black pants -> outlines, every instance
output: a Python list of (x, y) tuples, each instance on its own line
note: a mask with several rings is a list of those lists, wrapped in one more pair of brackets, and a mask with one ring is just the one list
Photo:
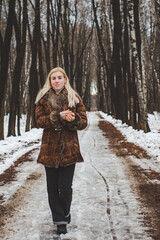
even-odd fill
[(45, 167), (46, 172), (48, 196), (49, 204), (52, 214), (54, 224), (67, 224), (70, 214), (70, 210), (72, 198), (72, 185), (74, 172), (75, 168), (75, 164), (65, 167), (53, 168)]

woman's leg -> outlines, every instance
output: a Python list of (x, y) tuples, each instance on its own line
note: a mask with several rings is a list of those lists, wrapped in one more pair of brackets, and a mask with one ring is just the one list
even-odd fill
[(59, 170), (59, 178), (58, 185), (60, 197), (62, 204), (64, 212), (65, 222), (66, 220), (68, 224), (70, 221), (70, 210), (72, 199), (72, 185), (74, 173), (75, 168), (75, 164), (74, 164), (67, 167), (60, 167)]
[(53, 222), (56, 224), (66, 224), (66, 222), (64, 220), (64, 212), (62, 207), (62, 203), (60, 198), (59, 195), (58, 183), (59, 177), (59, 169), (47, 167), (45, 167), (46, 173), (47, 186), (48, 196), (49, 205), (52, 213)]
[(59, 167), (58, 169), (54, 168), (45, 167), (47, 180), (47, 186), (49, 205), (52, 213), (53, 221), (55, 224), (59, 225), (66, 224), (70, 222), (70, 209), (72, 198), (72, 186), (75, 164), (74, 164), (67, 167)]

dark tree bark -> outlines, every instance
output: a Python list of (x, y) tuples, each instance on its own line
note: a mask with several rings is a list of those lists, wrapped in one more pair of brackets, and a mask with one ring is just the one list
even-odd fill
[(40, 23), (40, 0), (35, 0), (35, 23), (33, 33), (33, 39), (31, 39), (31, 44), (32, 56), (30, 72), (29, 87), (29, 99), (27, 117), (26, 127), (26, 131), (30, 131), (30, 123), (32, 128), (35, 127), (36, 127), (35, 116), (35, 103), (34, 105), (35, 100), (38, 90), (38, 80), (37, 63), (38, 49), (37, 42), (38, 44), (38, 40), (41, 36), (40, 35), (39, 29)]
[(49, 5), (50, 0), (47, 0), (47, 39), (46, 46), (47, 44), (46, 51), (46, 66), (48, 74), (51, 68), (50, 57), (51, 46), (50, 48), (50, 40), (51, 36), (50, 31), (50, 3)]
[(62, 16), (62, 20), (63, 34), (63, 49), (64, 63), (64, 67), (67, 74), (69, 77), (69, 23), (70, 25), (69, 20), (70, 22), (69, 17), (69, 8), (68, 4), (69, 6), (68, 0), (64, 0), (63, 5), (64, 3), (64, 12)]
[[(12, 91), (10, 103), (11, 109), (10, 107), (9, 123), (8, 132), (8, 136), (14, 135), (13, 136), (17, 135), (16, 134), (15, 131), (16, 115), (19, 120), (19, 115), (20, 114), (19, 109), (19, 94), (20, 88), (19, 90), (20, 85), (21, 73), (23, 65), (24, 56), (25, 56), (26, 39), (26, 35), (27, 17), (27, 0), (23, 0), (23, 26), (21, 26), (21, 23), (17, 21), (17, 19), (15, 15), (14, 22), (14, 27), (15, 29), (17, 46), (16, 57), (15, 65), (13, 74), (12, 87)], [(18, 126), (18, 131), (20, 136), (20, 126)], [(21, 29), (22, 27), (22, 31), (21, 33)], [(18, 125), (19, 123), (19, 121), (18, 120)]]
[(74, 78), (74, 59), (75, 61), (74, 49), (75, 37), (76, 33), (75, 30), (76, 32), (77, 20), (77, 0), (75, 0), (75, 17), (74, 15), (75, 19), (74, 24), (71, 24), (71, 34), (70, 32), (71, 36), (70, 51), (69, 62), (70, 60), (70, 67), (69, 65), (70, 69), (69, 68), (70, 75), (70, 83), (73, 88)]
[(142, 75), (142, 68), (141, 61), (142, 63), (141, 58), (141, 38), (140, 31), (139, 16), (139, 0), (134, 0), (134, 18), (136, 29), (135, 28), (136, 36), (136, 42), (138, 54), (140, 66), (140, 71)]
[(138, 54), (138, 51), (136, 37), (135, 31), (136, 27), (134, 19), (134, 7), (133, 0), (129, 0), (128, 3), (129, 8), (128, 9), (130, 27), (131, 37), (131, 41), (132, 53), (133, 61), (135, 72), (135, 78), (136, 88), (138, 103), (138, 111), (139, 117), (138, 119), (140, 126), (139, 128), (144, 130), (146, 132), (150, 131), (147, 119), (147, 108), (146, 81), (144, 74), (144, 72), (142, 75), (141, 65), (142, 67), (142, 61), (140, 65)]
[(106, 58), (106, 54), (103, 44), (102, 40), (101, 35), (100, 29), (97, 17), (96, 10), (95, 2), (96, 1), (92, 0), (92, 4), (94, 13), (94, 17), (96, 25), (98, 38), (100, 47), (102, 54), (103, 60), (105, 67), (108, 78), (110, 76), (108, 64)]
[(122, 31), (121, 22), (120, 9), (120, 5), (119, 0), (114, 0), (113, 2), (112, 0), (113, 12), (114, 28), (113, 47), (112, 66), (112, 70), (113, 72), (111, 81), (116, 82), (115, 86), (115, 96), (116, 94), (115, 103), (115, 117), (122, 120), (123, 122), (127, 122), (128, 119), (127, 119), (125, 107), (126, 106), (125, 103), (126, 99), (124, 98), (124, 94), (126, 91), (125, 87), (126, 85), (122, 70), (123, 68), (123, 58), (122, 39)]
[[(5, 93), (7, 81), (8, 72), (9, 58), (10, 46), (12, 34), (12, 30), (13, 22), (15, 11), (14, 12), (15, 6), (15, 0), (11, 0), (13, 1), (9, 1), (9, 10), (7, 20), (7, 24), (5, 33), (4, 40), (2, 40), (2, 35), (0, 35), (1, 48), (1, 52), (0, 60), (1, 58), (0, 73), (0, 140), (3, 139), (4, 139), (4, 107)], [(3, 58), (3, 62), (2, 60)]]
[[(94, 18), (96, 25), (98, 39), (99, 45), (101, 51), (103, 62), (105, 69), (107, 77), (107, 80), (109, 84), (109, 87), (111, 95), (112, 108), (111, 109), (112, 114), (116, 113), (115, 112), (115, 99), (114, 82), (110, 79), (112, 79), (111, 72), (111, 70), (107, 61), (105, 48), (104, 47), (102, 39), (100, 27), (98, 21), (96, 9), (95, 2), (96, 1), (92, 0), (92, 5), (94, 14)], [(102, 84), (99, 85), (102, 86)]]
[[(80, 25), (79, 31), (76, 37), (75, 42), (77, 38), (77, 50), (75, 55), (76, 55), (74, 62), (75, 62), (74, 67), (73, 80), (75, 83), (75, 87), (81, 96), (82, 92), (83, 76), (84, 72), (83, 70), (85, 63), (85, 61), (83, 61), (84, 57), (84, 54), (87, 47), (87, 45), (92, 36), (93, 32), (93, 25), (91, 29), (89, 28), (87, 29), (85, 25)], [(87, 30), (89, 31), (90, 30), (86, 37), (86, 34)]]
[(124, 37), (124, 73), (128, 86), (128, 94), (125, 94), (125, 99), (128, 99), (126, 108), (129, 111), (130, 115), (128, 123), (135, 128), (136, 126), (136, 121), (135, 123), (136, 116), (135, 107), (136, 103), (136, 99), (134, 95), (135, 84), (134, 79), (131, 78), (131, 68), (130, 57), (129, 40), (129, 34), (128, 17), (128, 9), (127, 0), (124, 0), (124, 22), (125, 26)]

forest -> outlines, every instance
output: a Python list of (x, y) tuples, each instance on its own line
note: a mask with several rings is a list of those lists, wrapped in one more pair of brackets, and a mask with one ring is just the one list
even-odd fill
[(92, 99), (93, 95), (96, 99), (96, 108), (115, 117), (113, 118), (119, 119), (136, 129), (142, 129), (145, 133), (150, 131), (147, 119), (147, 114), (156, 111), (160, 111), (160, 7), (160, 0), (65, 0), (0, 0), (0, 140), (4, 139), (4, 119), (5, 115), (9, 115), (8, 130), (8, 136), (13, 136), (20, 135), (20, 121), (22, 114), (26, 114), (26, 124), (25, 131), (29, 131), (32, 128), (36, 127), (35, 116), (35, 99), (38, 92), (42, 87), (50, 70), (55, 67), (59, 66), (64, 68), (70, 80), (71, 85), (79, 94), (82, 98), (86, 107), (87, 111), (91, 111)]

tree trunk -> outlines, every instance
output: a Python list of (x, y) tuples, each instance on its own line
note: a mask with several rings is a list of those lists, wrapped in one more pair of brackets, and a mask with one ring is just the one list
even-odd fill
[(121, 42), (122, 40), (122, 35), (120, 11), (120, 7), (119, 0), (115, 0), (113, 1), (112, 2), (113, 10), (114, 28), (113, 47), (113, 56), (112, 60), (113, 66), (112, 68), (113, 72), (112, 77), (113, 75), (112, 81), (115, 82), (115, 88), (116, 92), (115, 105), (116, 113), (115, 111), (116, 116), (115, 117), (122, 120), (123, 122), (127, 122), (125, 111), (125, 103), (127, 100), (128, 99), (124, 99), (124, 95), (125, 89), (123, 74), (122, 70), (123, 68), (123, 51)]
[(15, 6), (15, 0), (11, 0), (13, 1), (9, 1), (9, 11), (8, 15), (6, 31), (5, 30), (5, 35), (3, 43), (2, 42), (2, 37), (0, 37), (2, 46), (1, 50), (1, 54), (0, 59), (2, 59), (4, 60), (0, 62), (1, 63), (0, 68), (0, 114), (1, 112), (0, 119), (0, 124), (1, 122), (0, 129), (0, 140), (3, 139), (4, 139), (4, 130), (3, 132), (4, 125), (3, 127), (4, 122), (3, 117), (4, 119), (4, 111), (3, 113), (4, 107), (4, 103), (5, 93), (7, 81), (8, 72), (9, 58), (10, 46), (12, 34), (13, 18), (14, 18), (15, 10), (14, 12)]
[[(17, 52), (14, 70), (13, 75), (12, 86), (12, 90), (10, 106), (13, 106), (10, 108), (9, 123), (8, 132), (8, 136), (12, 136), (11, 135), (15, 136), (16, 134), (15, 132), (16, 116), (18, 112), (19, 104), (19, 88), (21, 76), (22, 66), (23, 68), (23, 62), (25, 54), (26, 40), (26, 36), (27, 16), (27, 0), (23, 0), (23, 22), (22, 35), (21, 32), (21, 23), (18, 23), (15, 15), (14, 22), (16, 36), (17, 48)], [(20, 136), (20, 131), (19, 134)], [(22, 37), (22, 41), (21, 39)]]
[(134, 112), (135, 107), (134, 90), (134, 79), (131, 79), (131, 69), (130, 56), (129, 39), (129, 34), (128, 29), (129, 31), (128, 21), (128, 17), (127, 0), (124, 0), (124, 22), (125, 24), (124, 29), (125, 27), (124, 36), (124, 73), (128, 86), (128, 90), (125, 96), (125, 99), (128, 99), (128, 103), (127, 101), (125, 102), (129, 104), (126, 107), (130, 114), (128, 123), (134, 128), (136, 126), (134, 121), (135, 117), (135, 110)]
[(50, 31), (50, 3), (49, 5), (50, 0), (47, 0), (47, 35), (46, 50), (46, 67), (48, 74), (51, 69), (51, 65), (50, 58), (51, 58), (50, 54), (51, 50), (50, 45), (50, 37), (51, 39)]
[(110, 94), (112, 104), (112, 108), (111, 110), (113, 115), (115, 112), (115, 96), (114, 85), (114, 81), (112, 81), (112, 77), (111, 74), (112, 70), (111, 69), (108, 65), (107, 59), (106, 56), (106, 52), (103, 44), (100, 28), (98, 21), (96, 10), (95, 2), (96, 1), (92, 0), (92, 4), (94, 15), (94, 17), (96, 25), (97, 33), (99, 44), (100, 49), (102, 54), (103, 64), (104, 64), (107, 77), (107, 80), (109, 84)]
[(33, 33), (33, 40), (31, 40), (32, 59), (31, 62), (30, 72), (29, 87), (29, 97), (30, 95), (28, 110), (26, 126), (26, 131), (29, 131), (30, 129), (30, 123), (32, 128), (35, 127), (36, 127), (35, 117), (34, 108), (35, 108), (34, 104), (35, 100), (38, 90), (38, 78), (37, 67), (37, 63), (38, 45), (37, 47), (38, 38), (40, 37), (39, 33), (40, 17), (40, 0), (36, 0), (35, 3), (35, 23)]
[(144, 91), (143, 86), (146, 86), (145, 81), (144, 75), (142, 74), (141, 73), (141, 65), (139, 61), (137, 45), (136, 44), (136, 33), (135, 29), (136, 29), (134, 18), (134, 9), (133, 0), (129, 0), (128, 3), (128, 10), (130, 27), (131, 37), (131, 44), (133, 57), (135, 68), (135, 75), (136, 85), (138, 100), (138, 104), (140, 116), (140, 128), (145, 131), (143, 132), (148, 132), (149, 130), (149, 128), (147, 120), (147, 97)]
[(64, 63), (64, 67), (67, 74), (69, 77), (69, 11), (68, 0), (64, 0), (64, 12), (62, 16), (62, 20), (63, 34), (63, 49)]
[(70, 83), (73, 88), (74, 78), (74, 58), (75, 60), (74, 51), (74, 47), (75, 41), (74, 43), (75, 37), (75, 33), (77, 22), (77, 0), (75, 2), (75, 20), (73, 26), (71, 24), (71, 37), (70, 56), (69, 55), (70, 59), (69, 58), (70, 62), (70, 70), (69, 68), (70, 74)]

